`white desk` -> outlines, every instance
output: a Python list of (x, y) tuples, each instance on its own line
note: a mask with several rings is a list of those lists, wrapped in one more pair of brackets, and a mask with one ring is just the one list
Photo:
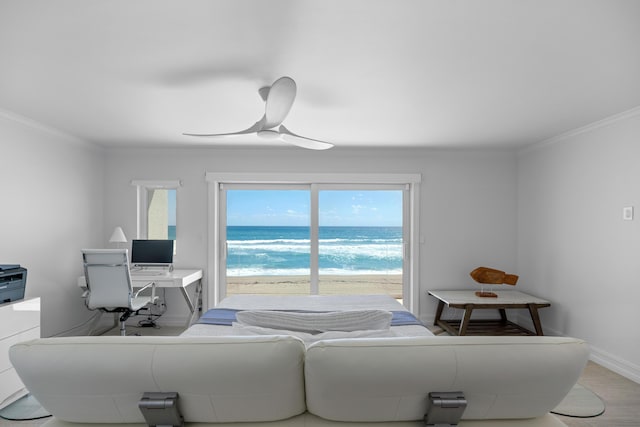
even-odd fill
[[(174, 269), (173, 271), (159, 274), (153, 274), (161, 272), (155, 272), (149, 271), (149, 274), (144, 274), (139, 271), (132, 271), (131, 276), (132, 284), (133, 288), (146, 286), (147, 284), (152, 283), (152, 292), (155, 296), (155, 288), (179, 288), (190, 310), (190, 315), (187, 321), (187, 327), (191, 324), (193, 317), (200, 311), (199, 303), (202, 290), (202, 283), (203, 271), (200, 269)], [(196, 287), (193, 302), (185, 289), (193, 283)], [(78, 280), (78, 284), (82, 289), (87, 289), (85, 276), (81, 276)]]

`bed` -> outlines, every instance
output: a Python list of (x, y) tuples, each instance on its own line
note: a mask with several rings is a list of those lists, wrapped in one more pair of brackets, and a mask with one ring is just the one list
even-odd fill
[[(386, 295), (233, 295), (224, 299), (216, 307), (205, 312), (198, 321), (180, 335), (189, 337), (204, 336), (268, 335), (280, 334), (292, 335), (301, 339), (307, 344), (326, 339), (373, 337), (413, 337), (434, 335), (420, 321), (395, 299)], [(329, 323), (332, 327), (308, 327), (317, 323), (324, 324)]]

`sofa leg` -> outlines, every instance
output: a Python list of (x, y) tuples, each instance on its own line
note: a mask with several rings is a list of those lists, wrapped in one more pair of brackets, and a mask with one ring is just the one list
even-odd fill
[(145, 392), (138, 404), (138, 406), (148, 426), (163, 427), (184, 427), (184, 419), (178, 407), (178, 392)]
[(467, 402), (463, 392), (430, 392), (428, 396), (428, 410), (424, 417), (424, 423), (425, 427), (448, 427), (457, 426), (467, 405)]

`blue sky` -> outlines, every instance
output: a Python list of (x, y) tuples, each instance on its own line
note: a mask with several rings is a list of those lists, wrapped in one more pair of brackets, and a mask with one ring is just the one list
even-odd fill
[[(309, 225), (310, 196), (308, 191), (300, 190), (228, 190), (227, 195), (227, 225), (305, 226)], [(320, 216), (320, 226), (402, 226), (402, 191), (353, 191), (323, 191), (319, 192)]]

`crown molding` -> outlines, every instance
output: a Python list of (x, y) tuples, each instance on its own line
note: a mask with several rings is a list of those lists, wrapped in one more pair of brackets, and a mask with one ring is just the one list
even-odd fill
[(534, 150), (566, 140), (582, 134), (591, 132), (600, 128), (602, 128), (633, 117), (640, 116), (640, 105), (631, 109), (605, 118), (589, 124), (563, 133), (531, 145), (526, 147), (518, 152), (522, 153)]
[(65, 132), (57, 128), (43, 124), (43, 123), (7, 110), (0, 109), (0, 117), (7, 120), (41, 132), (64, 139), (68, 141), (87, 146), (91, 146), (95, 147), (95, 145), (75, 136)]

